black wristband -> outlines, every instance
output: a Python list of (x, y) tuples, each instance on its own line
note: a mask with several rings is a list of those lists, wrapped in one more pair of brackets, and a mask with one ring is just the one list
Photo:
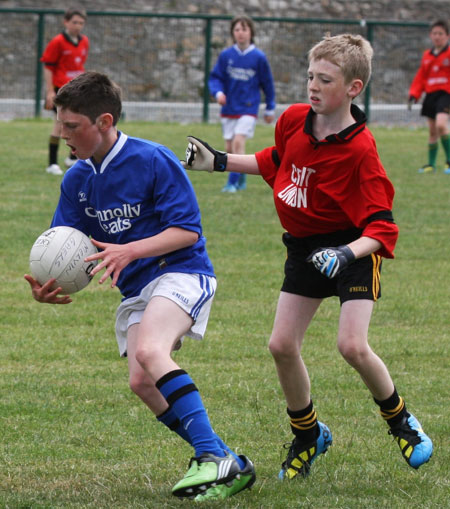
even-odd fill
[(337, 248), (345, 257), (348, 263), (350, 263), (354, 261), (355, 260), (355, 256), (352, 250), (346, 245), (342, 245)]
[(226, 170), (227, 162), (227, 155), (229, 155), (225, 152), (216, 151), (216, 153), (214, 159), (214, 171), (223, 172)]

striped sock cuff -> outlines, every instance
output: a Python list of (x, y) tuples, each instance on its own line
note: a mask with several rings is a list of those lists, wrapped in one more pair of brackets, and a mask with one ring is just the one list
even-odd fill
[(384, 408), (380, 406), (380, 413), (383, 418), (383, 419), (388, 420), (392, 419), (396, 417), (404, 411), (405, 405), (403, 398), (399, 395), (399, 402), (398, 404), (395, 408), (389, 409)]
[(188, 393), (198, 390), (189, 375), (183, 369), (177, 369), (168, 373), (159, 379), (155, 384), (170, 406), (171, 406), (178, 400)]
[(290, 423), (291, 427), (301, 431), (309, 430), (315, 427), (317, 422), (317, 416), (315, 408), (306, 415), (302, 417), (295, 418), (291, 416), (290, 419)]

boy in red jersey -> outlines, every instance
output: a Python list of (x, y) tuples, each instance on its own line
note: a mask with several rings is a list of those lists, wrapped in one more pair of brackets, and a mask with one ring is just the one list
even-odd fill
[(423, 53), (420, 67), (414, 78), (409, 91), (409, 105), (418, 101), (424, 91), (426, 95), (422, 106), (421, 115), (427, 117), (429, 129), (428, 152), (428, 163), (419, 169), (419, 173), (432, 173), (436, 171), (436, 162), (439, 138), (445, 151), (446, 162), (443, 173), (450, 175), (450, 138), (448, 124), (450, 109), (450, 59), (449, 28), (447, 23), (442, 20), (437, 20), (431, 26), (430, 36), (433, 47)]
[(314, 460), (332, 444), (332, 435), (326, 425), (318, 421), (310, 393), (310, 379), (301, 355), (301, 349), (306, 330), (323, 299), (333, 295), (339, 296), (341, 304), (337, 346), (344, 359), (358, 372), (372, 395), (409, 465), (416, 468), (428, 461), (432, 453), (432, 443), (414, 416), (408, 412), (403, 399), (399, 396), (385, 365), (368, 345), (368, 330), (374, 303), (380, 296), (380, 281), (381, 257), (392, 258), (398, 232), (392, 213), (394, 190), (379, 159), (374, 139), (365, 125), (365, 115), (352, 101), (362, 92), (370, 77), (373, 51), (368, 41), (357, 35), (345, 34), (333, 37), (326, 37), (309, 51), (308, 90), (310, 105), (296, 104), (287, 109), (276, 123), (275, 145), (252, 155), (227, 154), (216, 150), (200, 140), (190, 136), (184, 166), (191, 169), (213, 171), (239, 171), (262, 176), (272, 189), (277, 213), (284, 228), (283, 241), (287, 249), (285, 273), (269, 345), (287, 403), (287, 409), (294, 438), (279, 474), (281, 480), (307, 475)]
[[(44, 63), (44, 75), (46, 87), (46, 94), (45, 109), (57, 111), (52, 102), (59, 88), (80, 74), (84, 72), (84, 65), (88, 56), (89, 42), (87, 36), (81, 35), (87, 16), (83, 8), (68, 8), (65, 13), (63, 20), (64, 30), (49, 42), (40, 60)], [(62, 176), (63, 172), (58, 164), (58, 152), (61, 130), (55, 114), (55, 119), (49, 142), (49, 165), (46, 170), (50, 174)], [(65, 160), (66, 167), (70, 167), (76, 161), (76, 157), (71, 154)]]

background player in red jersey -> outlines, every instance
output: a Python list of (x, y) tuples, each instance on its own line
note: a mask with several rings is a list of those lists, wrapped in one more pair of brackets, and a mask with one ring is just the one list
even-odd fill
[(216, 150), (200, 140), (190, 136), (184, 166), (193, 170), (237, 171), (261, 175), (272, 189), (277, 213), (284, 228), (283, 241), (287, 249), (285, 273), (269, 345), (287, 403), (287, 409), (294, 438), (279, 474), (281, 480), (307, 475), (314, 460), (332, 444), (332, 435), (327, 426), (319, 421), (311, 399), (309, 375), (301, 355), (301, 349), (307, 328), (324, 298), (335, 295), (339, 296), (341, 307), (337, 343), (338, 350), (344, 358), (359, 374), (372, 395), (409, 465), (416, 468), (429, 460), (433, 449), (432, 443), (415, 417), (407, 411), (404, 401), (398, 394), (386, 366), (368, 345), (368, 330), (374, 303), (380, 296), (381, 257), (392, 258), (398, 232), (392, 213), (394, 190), (379, 159), (374, 139), (365, 125), (365, 115), (352, 101), (362, 92), (370, 77), (373, 51), (368, 41), (357, 35), (345, 34), (333, 37), (326, 37), (309, 51), (308, 92), (310, 104), (296, 104), (287, 109), (279, 118), (275, 132), (275, 145), (252, 155), (227, 154)]
[[(81, 34), (87, 17), (84, 9), (72, 7), (66, 10), (63, 20), (64, 30), (50, 41), (44, 51), (40, 61), (44, 63), (44, 74), (46, 89), (45, 109), (57, 111), (52, 102), (59, 88), (75, 77), (84, 72), (84, 66), (88, 55), (89, 43), (87, 36)], [(46, 170), (49, 174), (60, 175), (64, 173), (58, 164), (58, 152), (61, 130), (55, 118), (49, 142), (49, 165)], [(65, 160), (66, 166), (70, 166), (76, 161), (76, 157), (71, 154)]]
[(450, 61), (449, 28), (447, 23), (443, 20), (437, 20), (431, 26), (430, 36), (433, 47), (423, 53), (420, 67), (414, 78), (409, 91), (409, 105), (418, 101), (423, 93), (426, 93), (421, 112), (422, 116), (427, 117), (429, 129), (428, 163), (419, 169), (419, 173), (432, 173), (436, 171), (436, 163), (439, 138), (445, 151), (446, 162), (443, 173), (450, 175), (450, 138), (448, 124), (450, 109)]

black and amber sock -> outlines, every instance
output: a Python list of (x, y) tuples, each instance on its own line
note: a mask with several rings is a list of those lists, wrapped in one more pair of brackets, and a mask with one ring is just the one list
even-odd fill
[(402, 397), (399, 396), (395, 388), (393, 393), (390, 397), (385, 400), (381, 401), (374, 398), (374, 400), (380, 408), (380, 413), (383, 418), (388, 424), (391, 428), (394, 427), (402, 421), (403, 417), (408, 416), (406, 406)]
[(312, 442), (317, 438), (319, 430), (317, 423), (317, 415), (312, 402), (304, 409), (297, 411), (293, 411), (288, 408), (287, 412), (290, 418), (290, 424), (293, 434), (303, 443), (308, 443)]

